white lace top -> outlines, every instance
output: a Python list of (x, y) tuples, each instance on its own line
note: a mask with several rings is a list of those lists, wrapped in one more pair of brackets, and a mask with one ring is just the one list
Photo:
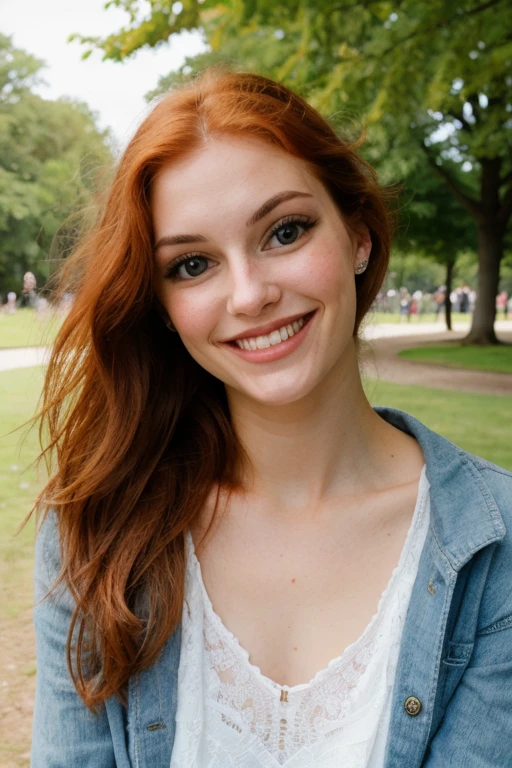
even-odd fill
[(423, 467), (414, 515), (399, 562), (379, 602), (378, 610), (359, 639), (333, 660), (308, 683), (288, 687), (279, 685), (263, 675), (214, 611), (204, 586), (190, 533), (186, 537), (187, 564), (180, 661), (178, 677), (178, 705), (176, 717), (176, 733), (170, 768), (306, 768), (383, 768), (392, 691), (403, 626), (429, 522), (429, 484)]

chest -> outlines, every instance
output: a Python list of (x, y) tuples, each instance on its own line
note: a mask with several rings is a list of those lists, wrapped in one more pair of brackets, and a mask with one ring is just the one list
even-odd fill
[(399, 514), (381, 516), (370, 525), (354, 525), (325, 530), (321, 525), (309, 527), (252, 526), (221, 530), (199, 557), (203, 582), (215, 612), (248, 652), (251, 663), (259, 667), (264, 675), (282, 685), (292, 686), (307, 682), (360, 637), (377, 611), (380, 599), (399, 561), (414, 510), (414, 500), (409, 499)]

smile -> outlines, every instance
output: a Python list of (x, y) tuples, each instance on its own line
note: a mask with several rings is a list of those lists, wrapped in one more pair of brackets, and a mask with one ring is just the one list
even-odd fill
[(271, 346), (275, 346), (280, 344), (298, 333), (305, 323), (305, 316), (295, 321), (269, 333), (271, 334), (235, 340), (235, 342), (240, 349), (252, 350), (259, 349), (265, 349)]
[(311, 320), (317, 312), (313, 311), (308, 313), (265, 334), (233, 339), (226, 344), (236, 355), (250, 362), (259, 363), (272, 362), (291, 353), (300, 346), (309, 328)]

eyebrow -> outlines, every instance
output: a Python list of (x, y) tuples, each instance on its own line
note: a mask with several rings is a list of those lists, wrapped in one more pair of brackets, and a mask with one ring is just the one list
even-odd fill
[(155, 245), (154, 250), (156, 250), (162, 246), (167, 245), (175, 245), (188, 244), (198, 242), (207, 242), (207, 238), (199, 234), (182, 234), (184, 235), (166, 236), (162, 237)]
[(246, 223), (247, 228), (257, 223), (275, 208), (282, 203), (298, 197), (312, 197), (311, 193), (307, 193), (290, 190), (278, 194), (266, 201)]
[[(278, 194), (266, 201), (254, 214), (246, 223), (247, 228), (257, 223), (282, 203), (298, 197), (312, 197), (313, 194), (290, 190)], [(207, 242), (207, 238), (199, 234), (182, 234), (171, 236), (164, 236), (157, 242), (154, 248), (155, 252), (159, 248), (166, 245), (169, 246), (176, 245), (189, 244), (197, 242)]]

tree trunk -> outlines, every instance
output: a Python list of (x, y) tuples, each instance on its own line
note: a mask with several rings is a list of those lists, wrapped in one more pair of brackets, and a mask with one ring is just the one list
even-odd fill
[(503, 253), (503, 242), (504, 232), (497, 222), (488, 220), (479, 223), (478, 234), (478, 257), (479, 265), (477, 298), (469, 334), (463, 339), (462, 344), (491, 345), (499, 343), (494, 330), (494, 325), (496, 314), (496, 296), (498, 291), (500, 268), (500, 263)]
[(446, 263), (446, 278), (445, 282), (446, 286), (445, 301), (444, 303), (445, 307), (445, 319), (447, 330), (452, 330), (451, 313), (451, 301), (450, 297), (453, 285), (453, 272), (455, 261), (449, 257)]

